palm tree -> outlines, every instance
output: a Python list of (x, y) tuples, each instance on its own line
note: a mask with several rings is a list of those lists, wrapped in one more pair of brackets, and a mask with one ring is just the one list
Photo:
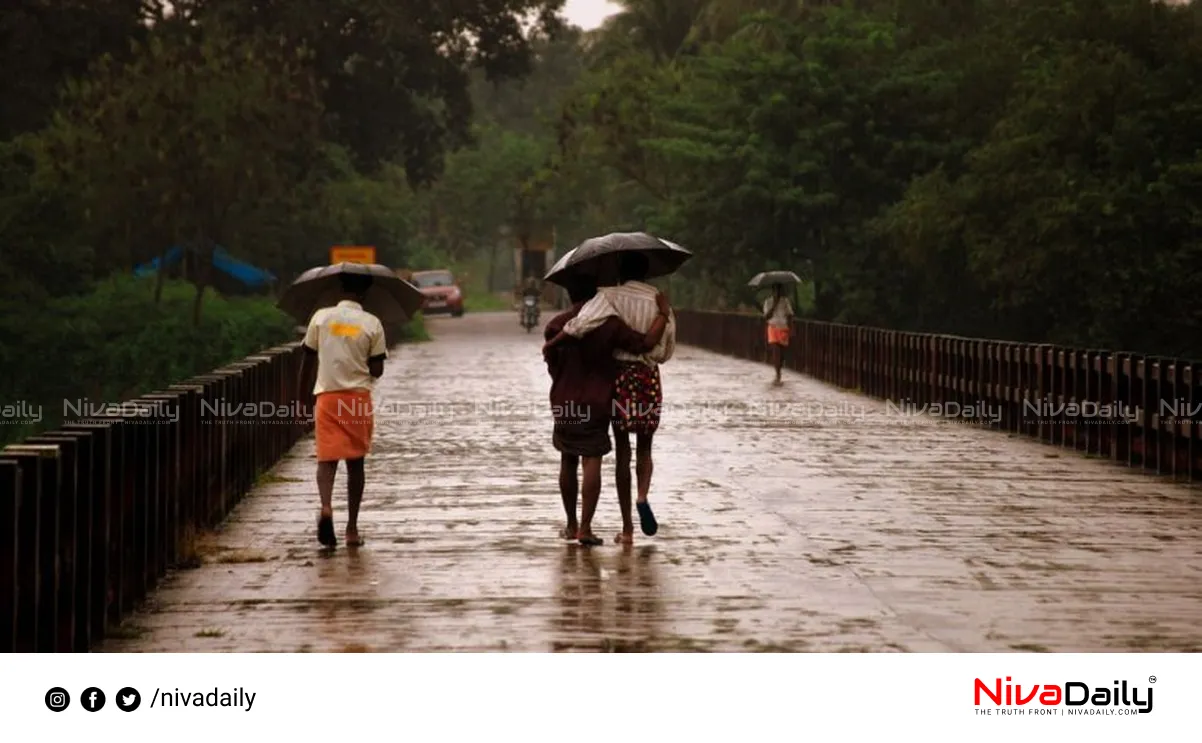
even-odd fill
[(674, 59), (685, 43), (698, 17), (710, 0), (621, 0), (622, 10), (608, 19), (599, 31), (601, 36), (607, 41), (630, 44), (651, 54), (658, 64)]
[(698, 16), (686, 41), (690, 44), (720, 43), (742, 32), (757, 33), (753, 28), (760, 24), (755, 24), (745, 27), (747, 17), (759, 14), (767, 14), (790, 20), (798, 20), (806, 8), (824, 4), (813, 0), (709, 0)]

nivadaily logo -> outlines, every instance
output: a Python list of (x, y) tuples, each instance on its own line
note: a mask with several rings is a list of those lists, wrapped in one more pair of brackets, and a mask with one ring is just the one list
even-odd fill
[[(975, 707), (992, 702), (1004, 715), (1015, 714), (1123, 715), (1152, 712), (1153, 706), (1153, 686), (1140, 688), (1125, 681), (1113, 681), (1113, 688), (1093, 687), (1086, 683), (1074, 681), (1058, 684), (1036, 684), (1025, 687), (1021, 684), (1014, 684), (1008, 675), (1004, 682), (1000, 677), (987, 684), (979, 678), (975, 679), (974, 692)], [(992, 711), (988, 708), (977, 712), (987, 714)], [(1155, 676), (1149, 678), (1149, 684), (1155, 683)]]

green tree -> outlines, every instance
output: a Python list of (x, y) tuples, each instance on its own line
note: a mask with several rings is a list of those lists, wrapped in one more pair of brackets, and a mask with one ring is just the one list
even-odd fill
[[(180, 242), (188, 246), (188, 278), (195, 285), (194, 322), (199, 322), (203, 294), (211, 279), (211, 261), (214, 245), (227, 243), (244, 226), (261, 215), (261, 205), (282, 202), (288, 190), (302, 183), (315, 155), (320, 116), (316, 82), (308, 70), (306, 54), (258, 40), (232, 38), (212, 28), (198, 40), (188, 35), (150, 40), (127, 64), (109, 60), (95, 67), (89, 77), (68, 87), (63, 108), (35, 143), (44, 183), (77, 192), (90, 233), (108, 248), (98, 256), (98, 269), (117, 270), (147, 259)], [(138, 235), (124, 246), (111, 236), (133, 233)]]
[(264, 33), (313, 50), (313, 68), (324, 85), (325, 134), (353, 154), (356, 167), (369, 173), (391, 161), (403, 165), (412, 183), (427, 184), (438, 176), (446, 150), (466, 143), (471, 124), (470, 69), (482, 69), (491, 80), (524, 75), (531, 68), (533, 48), (525, 24), (532, 21), (535, 31), (555, 31), (559, 26), (557, 13), (564, 0), (473, 0), (451, 3), (441, 0), (379, 1), (373, 0), (266, 0), (250, 3), (239, 0), (182, 0), (173, 4), (183, 19), (204, 25), (217, 18), (244, 34)]
[(711, 0), (621, 0), (622, 10), (605, 20), (600, 35), (604, 44), (615, 50), (625, 48), (648, 53), (657, 64), (673, 60), (684, 46), (698, 19)]
[(0, 77), (0, 141), (8, 140), (18, 134), (38, 129), (47, 121), (57, 103), (60, 86), (67, 80), (85, 75), (91, 62), (104, 55), (127, 56), (131, 41), (145, 37), (142, 0), (6, 0), (0, 7), (0, 69), (5, 71)]

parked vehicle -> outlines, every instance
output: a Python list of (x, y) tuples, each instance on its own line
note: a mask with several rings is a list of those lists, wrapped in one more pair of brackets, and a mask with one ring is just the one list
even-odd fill
[(422, 312), (427, 315), (440, 314), (449, 314), (454, 317), (461, 317), (464, 313), (464, 293), (450, 270), (440, 269), (414, 272), (409, 280), (425, 295), (426, 299)]

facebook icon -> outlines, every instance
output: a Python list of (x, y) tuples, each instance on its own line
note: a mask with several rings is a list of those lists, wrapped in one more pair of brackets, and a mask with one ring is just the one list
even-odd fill
[(105, 705), (106, 699), (103, 691), (95, 687), (91, 687), (83, 691), (81, 698), (82, 705), (87, 711), (94, 712), (99, 711)]

